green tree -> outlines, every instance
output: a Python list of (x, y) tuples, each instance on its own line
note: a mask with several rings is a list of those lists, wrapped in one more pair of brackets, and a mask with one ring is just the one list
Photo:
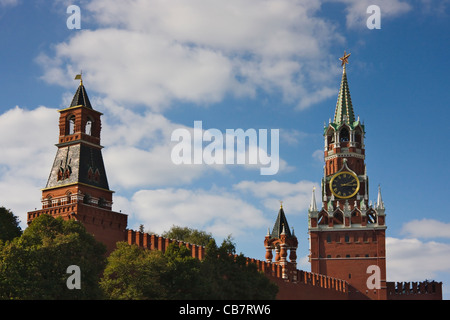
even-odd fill
[(200, 270), (200, 260), (191, 257), (189, 249), (185, 247), (174, 244), (170, 244), (165, 253), (158, 251), (151, 251), (134, 245), (130, 245), (124, 242), (119, 242), (117, 248), (108, 258), (108, 262), (101, 280), (100, 285), (103, 290), (105, 296), (110, 299), (128, 300), (167, 299), (197, 299), (199, 287), (197, 284)]
[(166, 291), (162, 279), (166, 269), (167, 262), (162, 252), (158, 251), (151, 251), (134, 245), (130, 245), (125, 242), (118, 242), (117, 249), (112, 252), (108, 258), (107, 265), (104, 271), (103, 277), (100, 281), (100, 285), (107, 299), (122, 300), (166, 299)]
[(152, 251), (122, 242), (118, 243), (118, 247), (108, 258), (108, 263), (100, 283), (106, 297), (110, 299), (184, 299), (274, 299), (278, 290), (277, 286), (269, 280), (266, 276), (259, 272), (254, 264), (247, 265), (245, 256), (235, 254), (235, 245), (229, 237), (223, 241), (221, 246), (217, 247), (214, 239), (210, 240), (206, 250), (206, 258), (201, 261), (191, 256), (191, 251), (187, 248), (174, 243), (170, 244), (164, 253), (157, 251)]
[[(56, 219), (47, 215), (42, 215), (33, 221), (29, 227), (24, 231), (22, 236), (4, 245), (0, 250), (0, 299), (96, 299), (101, 298), (101, 291), (98, 285), (99, 277), (104, 267), (106, 249), (104, 245), (96, 241), (92, 235), (87, 232), (82, 224), (73, 220), (65, 221), (60, 218)], [(81, 271), (81, 289), (70, 290), (67, 286), (67, 279), (71, 276), (67, 272), (67, 268), (72, 265), (77, 265)]]
[(197, 299), (202, 290), (200, 277), (201, 275), (200, 270), (201, 264), (200, 260), (193, 258), (189, 249), (184, 246), (180, 246), (174, 243), (171, 243), (165, 252), (165, 256), (167, 260), (166, 272), (163, 278), (167, 293), (166, 298), (173, 300), (181, 300)]
[(220, 247), (217, 246), (214, 240), (210, 241), (206, 249), (206, 256), (201, 266), (201, 273), (203, 277), (203, 292), (202, 299), (212, 299), (219, 300), (223, 299), (238, 300), (248, 300), (275, 299), (276, 295), (278, 291), (278, 287), (263, 274), (258, 271), (256, 265), (252, 264), (247, 264), (246, 259), (242, 254), (236, 255), (235, 245), (232, 241), (231, 237), (224, 239)]
[(19, 225), (20, 222), (16, 216), (9, 210), (4, 207), (0, 207), (0, 241), (9, 241), (17, 237), (21, 236), (22, 231)]
[(202, 246), (206, 246), (213, 238), (212, 234), (207, 232), (189, 228), (187, 227), (181, 227), (173, 225), (170, 230), (163, 233), (162, 236), (166, 238), (173, 239), (177, 239), (177, 240)]

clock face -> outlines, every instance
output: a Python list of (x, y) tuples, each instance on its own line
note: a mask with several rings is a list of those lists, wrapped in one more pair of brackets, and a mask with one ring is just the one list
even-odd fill
[(331, 191), (336, 197), (345, 199), (350, 198), (356, 195), (359, 190), (360, 186), (359, 180), (356, 175), (350, 172), (340, 172), (332, 177), (330, 183), (330, 187)]

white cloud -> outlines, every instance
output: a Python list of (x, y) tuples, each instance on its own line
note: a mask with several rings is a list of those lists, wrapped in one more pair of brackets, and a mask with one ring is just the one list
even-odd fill
[(314, 151), (312, 155), (312, 158), (322, 164), (323, 164), (324, 158), (324, 153), (323, 149), (319, 149), (315, 151)]
[[(171, 157), (173, 148), (180, 142), (171, 140), (171, 134), (178, 129), (185, 129), (193, 136), (193, 127), (177, 124), (170, 121), (162, 115), (148, 111), (142, 115), (116, 104), (109, 99), (91, 99), (96, 107), (96, 109), (109, 111), (103, 116), (102, 125), (102, 144), (106, 146), (103, 152), (111, 186), (117, 186), (126, 188), (159, 187), (172, 187), (190, 183), (209, 173), (218, 172), (222, 174), (227, 174), (239, 167), (260, 174), (260, 169), (269, 165), (258, 160), (257, 164), (249, 164), (247, 155), (245, 164), (237, 164), (236, 158), (231, 160), (230, 164), (214, 164), (208, 165), (203, 158), (202, 164), (174, 164)], [(266, 155), (265, 146), (255, 145), (247, 145), (245, 152), (253, 152), (258, 155)], [(285, 160), (279, 159), (280, 172), (285, 172), (292, 169)], [(241, 154), (241, 149), (235, 146), (235, 158)], [(201, 134), (205, 134), (210, 128), (204, 127)], [(192, 149), (192, 142), (183, 140), (182, 143), (191, 143)], [(210, 142), (205, 142), (203, 147), (208, 146)], [(225, 149), (223, 153), (229, 156)], [(272, 162), (274, 156), (270, 155)], [(224, 137), (227, 132), (223, 132)]]
[(46, 180), (50, 171), (56, 149), (52, 141), (56, 143), (58, 134), (58, 114), (56, 110), (44, 107), (40, 107), (33, 110), (26, 110), (19, 107), (15, 107), (0, 115), (0, 199), (0, 205), (11, 209), (22, 222), (22, 227), (26, 221), (26, 212), (40, 206), (41, 188), (45, 187)]
[(312, 190), (314, 186), (318, 187), (314, 182), (306, 181), (300, 181), (296, 183), (284, 182), (274, 180), (266, 182), (244, 181), (238, 183), (233, 186), (233, 189), (242, 192), (247, 195), (251, 195), (259, 199), (267, 209), (272, 211), (280, 205), (280, 201), (283, 201), (283, 206), (287, 215), (294, 214), (304, 214), (309, 207), (311, 199)]
[(190, 183), (209, 170), (217, 171), (223, 169), (217, 166), (195, 165), (188, 166), (176, 165), (171, 161), (171, 155), (173, 144), (170, 139), (171, 133), (176, 129), (185, 126), (174, 124), (162, 115), (151, 112), (141, 115), (117, 105), (108, 99), (95, 99), (97, 108), (109, 110), (102, 120), (102, 142), (106, 147), (103, 151), (104, 159), (111, 188), (117, 187), (129, 189), (147, 187), (173, 186)]
[(427, 219), (425, 218), (420, 220), (413, 220), (404, 224), (401, 231), (402, 234), (406, 234), (408, 237), (419, 238), (450, 238), (450, 223), (446, 223), (432, 219)]
[[(124, 2), (119, 0), (97, 0), (91, 2), (88, 7), (100, 24), (107, 27), (120, 28), (147, 33), (156, 33), (183, 43), (197, 44), (204, 47), (213, 47), (226, 52), (243, 50), (266, 55), (299, 55), (308, 56), (319, 52), (319, 41), (313, 37), (314, 32), (321, 32), (325, 36), (330, 36), (327, 24), (313, 16), (320, 7), (320, 0), (304, 2), (283, 0), (273, 1), (249, 0), (244, 2), (237, 0), (230, 0), (226, 2), (215, 0), (192, 0), (188, 1), (174, 0), (169, 3), (162, 1), (147, 1), (140, 0)], [(301, 41), (292, 41), (294, 37)], [(308, 44), (307, 48), (300, 49)]]
[[(199, 48), (190, 48), (170, 41), (160, 36), (140, 33), (125, 30), (104, 29), (96, 31), (83, 31), (79, 33), (68, 42), (55, 46), (56, 60), (42, 56), (37, 59), (46, 69), (44, 79), (50, 83), (56, 83), (69, 84), (73, 77), (80, 69), (84, 70), (86, 83), (94, 90), (118, 101), (135, 104), (143, 104), (158, 112), (174, 99), (192, 101), (197, 103), (214, 102), (220, 101), (227, 87), (225, 84), (231, 81), (229, 61), (219, 53)], [(66, 67), (65, 63), (68, 58), (71, 62)]]
[(43, 78), (48, 82), (69, 85), (74, 75), (82, 68), (90, 87), (114, 100), (135, 104), (142, 104), (158, 112), (179, 100), (206, 105), (220, 101), (228, 94), (239, 96), (254, 96), (258, 90), (280, 93), (284, 99), (302, 109), (335, 94), (335, 90), (326, 87), (333, 76), (329, 71), (339, 69), (335, 59), (328, 54), (331, 45), (344, 41), (331, 23), (315, 16), (321, 6), (319, 1), (306, 2), (286, 0), (213, 1), (209, 0), (173, 1), (141, 1), (95, 0), (83, 7), (83, 18), (99, 25), (97, 30), (82, 30), (68, 41), (56, 45), (53, 57), (42, 55), (37, 59), (45, 71)]
[(440, 272), (450, 273), (450, 244), (436, 242), (432, 241), (428, 242), (423, 242), (417, 239), (410, 238), (408, 239), (401, 239), (386, 237), (387, 281), (422, 281), (426, 279), (430, 280), (443, 281), (435, 277)]
[(147, 228), (154, 232), (159, 233), (170, 229), (173, 224), (182, 226), (186, 226), (210, 232), (216, 237), (225, 237), (229, 235), (238, 236), (243, 234), (247, 228), (256, 228), (268, 225), (270, 222), (264, 218), (261, 211), (245, 201), (239, 198), (236, 194), (218, 190), (219, 191), (197, 189), (193, 190), (168, 188), (170, 189), (144, 190), (140, 190), (133, 195), (129, 203), (134, 218), (140, 221)]
[(281, 129), (280, 132), (280, 141), (287, 143), (287, 144), (292, 146), (296, 146), (307, 139), (309, 136), (309, 134), (295, 129)]

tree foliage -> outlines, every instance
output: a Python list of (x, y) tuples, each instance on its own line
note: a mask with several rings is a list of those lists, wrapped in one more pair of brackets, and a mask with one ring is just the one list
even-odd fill
[(275, 299), (279, 288), (264, 275), (258, 271), (255, 264), (247, 264), (246, 258), (242, 254), (236, 255), (235, 250), (235, 246), (230, 237), (224, 239), (220, 247), (217, 246), (214, 240), (210, 241), (206, 250), (207, 253), (205, 259), (202, 263), (202, 273), (204, 280), (208, 284), (204, 286), (203, 297), (201, 298), (218, 300), (222, 299), (247, 300)]
[(170, 245), (165, 253), (158, 251), (152, 251), (141, 248), (135, 245), (130, 245), (124, 242), (117, 243), (117, 248), (108, 258), (108, 263), (100, 283), (106, 297), (110, 299), (132, 300), (191, 299), (196, 299), (198, 293), (196, 292), (197, 288), (195, 284), (198, 281), (200, 261), (190, 256), (189, 250), (185, 247), (180, 247), (174, 244)]
[(12, 240), (17, 237), (21, 236), (22, 231), (19, 225), (20, 222), (16, 216), (9, 210), (4, 207), (0, 207), (0, 241), (8, 241)]
[(157, 299), (165, 295), (164, 288), (161, 284), (161, 277), (165, 270), (166, 260), (162, 252), (146, 250), (135, 245), (129, 245), (124, 242), (118, 242), (116, 250), (111, 253), (107, 260), (107, 265), (100, 281), (100, 285), (107, 298), (117, 300), (130, 300)]
[(213, 238), (212, 234), (207, 232), (189, 228), (187, 227), (182, 227), (173, 225), (169, 231), (163, 233), (162, 236), (166, 238), (172, 239), (176, 239), (182, 241), (202, 246), (206, 246)]
[[(60, 218), (56, 219), (47, 215), (42, 215), (33, 221), (29, 227), (24, 231), (23, 235), (3, 245), (0, 249), (0, 299), (94, 299), (102, 297), (98, 284), (99, 276), (105, 265), (104, 255), (106, 250), (104, 245), (96, 241), (92, 235), (88, 234), (82, 224), (73, 220), (64, 221)], [(81, 284), (82, 290), (70, 290), (67, 286), (67, 279), (71, 275), (67, 273), (67, 268), (72, 265), (77, 265), (81, 271)]]
[(275, 284), (257, 270), (255, 265), (251, 264), (247, 265), (245, 258), (242, 254), (235, 256), (235, 247), (230, 238), (224, 240), (221, 246), (217, 247), (215, 240), (211, 240), (207, 247), (207, 255), (203, 261), (191, 257), (190, 250), (174, 243), (170, 244), (164, 254), (159, 251), (151, 251), (124, 243), (119, 243), (118, 248), (108, 259), (108, 264), (101, 282), (101, 286), (107, 298), (114, 299), (198, 299), (212, 299), (216, 300), (223, 299), (274, 299), (278, 290)]
[[(66, 221), (46, 215), (42, 215), (35, 219), (23, 233), (2, 231), (4, 241), (0, 240), (0, 299), (114, 299), (121, 300), (168, 299), (172, 300), (205, 299), (274, 299), (278, 288), (256, 269), (255, 265), (247, 264), (244, 256), (235, 254), (235, 246), (230, 237), (224, 240), (219, 248), (212, 235), (202, 231), (174, 226), (165, 236), (196, 244), (206, 244), (206, 257), (202, 260), (192, 257), (190, 250), (185, 246), (172, 243), (166, 248), (165, 252), (153, 251), (119, 241), (115, 250), (105, 259), (106, 248), (87, 232), (82, 224), (73, 220)], [(78, 266), (81, 271), (81, 289), (70, 290), (67, 286), (68, 277), (67, 268), (72, 265)], [(0, 211), (0, 217), (8, 216), (9, 226), (13, 230), (17, 220), (10, 211)]]

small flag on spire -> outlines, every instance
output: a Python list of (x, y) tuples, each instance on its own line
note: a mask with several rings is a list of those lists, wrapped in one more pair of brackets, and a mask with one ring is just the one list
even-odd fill
[(80, 80), (80, 85), (84, 84), (83, 83), (82, 76), (82, 70), (79, 75), (78, 73), (77, 75), (76, 75), (74, 80)]

